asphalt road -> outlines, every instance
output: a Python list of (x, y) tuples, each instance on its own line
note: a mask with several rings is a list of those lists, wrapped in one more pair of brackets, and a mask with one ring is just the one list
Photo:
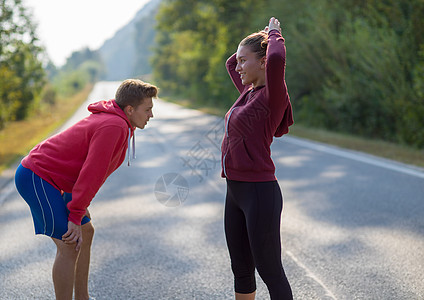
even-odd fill
[[(124, 163), (107, 181), (91, 203), (90, 210), (96, 230), (92, 253), (90, 287), (91, 295), (97, 299), (233, 299), (233, 283), (223, 229), (223, 208), (225, 193), (225, 182), (220, 176), (220, 143), (223, 132), (223, 120), (219, 118), (157, 100), (154, 109), (154, 117), (144, 130), (136, 130), (136, 158), (129, 167)], [(277, 168), (277, 174), (284, 196), (284, 209), (282, 223), (283, 263), (296, 299), (424, 299), (424, 170), (365, 155), (286, 136), (275, 140), (272, 151)], [(29, 209), (10, 184), (1, 190), (0, 203), (0, 299), (54, 299), (51, 278), (51, 268), (55, 254), (55, 247), (48, 237), (34, 235)], [(89, 98), (88, 102), (113, 98), (118, 83), (98, 83)], [(269, 299), (264, 283), (257, 277), (258, 284), (257, 299)], [(85, 106), (65, 127), (86, 115)]]

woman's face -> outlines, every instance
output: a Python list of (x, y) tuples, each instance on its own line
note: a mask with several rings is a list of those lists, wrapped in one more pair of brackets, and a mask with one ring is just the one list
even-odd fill
[(247, 85), (251, 84), (255, 87), (265, 85), (265, 57), (261, 58), (257, 57), (256, 53), (252, 52), (249, 46), (239, 46), (236, 55), (237, 63), (235, 71), (239, 73), (243, 85)]

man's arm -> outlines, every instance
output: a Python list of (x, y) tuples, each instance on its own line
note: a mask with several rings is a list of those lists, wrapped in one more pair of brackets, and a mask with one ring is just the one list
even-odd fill
[[(108, 126), (100, 129), (94, 134), (90, 142), (88, 154), (72, 191), (72, 199), (67, 206), (70, 211), (69, 220), (78, 225), (79, 225), (84, 214), (92, 199), (98, 191), (106, 179), (119, 165), (119, 158), (122, 154), (122, 148), (126, 143), (127, 133), (122, 127), (116, 126)], [(124, 151), (127, 149), (124, 146)]]

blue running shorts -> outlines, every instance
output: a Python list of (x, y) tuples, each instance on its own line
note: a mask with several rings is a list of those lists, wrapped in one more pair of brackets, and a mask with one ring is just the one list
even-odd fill
[[(15, 184), (18, 191), (30, 208), (34, 224), (35, 234), (43, 234), (57, 239), (62, 240), (62, 235), (66, 233), (68, 228), (68, 219), (69, 211), (66, 206), (67, 203), (72, 200), (72, 193), (63, 193), (46, 181), (41, 178), (32, 171), (20, 165), (19, 166), (15, 174)], [(87, 216), (84, 216), (81, 223), (83, 225), (91, 221)]]

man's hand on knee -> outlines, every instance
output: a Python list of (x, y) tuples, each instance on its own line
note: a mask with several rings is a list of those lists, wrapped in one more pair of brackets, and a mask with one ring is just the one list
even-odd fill
[(81, 225), (77, 225), (70, 221), (68, 221), (68, 230), (62, 237), (62, 241), (68, 244), (76, 243), (75, 251), (79, 251), (81, 247), (83, 239), (82, 238), (82, 234)]

